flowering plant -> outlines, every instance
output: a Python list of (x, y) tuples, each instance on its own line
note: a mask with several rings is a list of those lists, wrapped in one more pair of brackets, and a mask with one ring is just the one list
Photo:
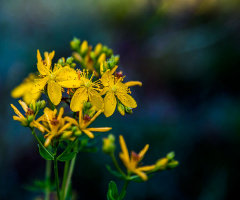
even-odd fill
[[(79, 39), (75, 38), (70, 43), (73, 53), (71, 57), (66, 58), (60, 58), (56, 64), (52, 62), (55, 52), (44, 52), (44, 60), (38, 50), (37, 52), (37, 66), (38, 72), (30, 75), (24, 81), (12, 91), (12, 97), (17, 98), (24, 98), (18, 102), (24, 110), (25, 116), (11, 103), (11, 106), (16, 114), (13, 119), (20, 122), (22, 126), (29, 127), (33, 135), (37, 139), (40, 155), (47, 161), (46, 170), (46, 179), (42, 185), (45, 195), (45, 200), (49, 200), (51, 192), (59, 200), (71, 199), (71, 189), (70, 185), (76, 158), (78, 152), (96, 152), (96, 147), (90, 142), (102, 133), (111, 130), (111, 127), (91, 127), (92, 122), (96, 120), (99, 115), (103, 114), (108, 118), (117, 110), (121, 115), (132, 114), (132, 109), (137, 107), (137, 103), (131, 95), (130, 87), (136, 85), (141, 86), (142, 82), (136, 81), (124, 82), (124, 77), (122, 72), (117, 70), (118, 68), (119, 56), (114, 55), (112, 50), (101, 44), (97, 44), (94, 50), (88, 44), (86, 40), (81, 43)], [(109, 184), (107, 195), (108, 200), (120, 200), (125, 197), (127, 186), (130, 181), (140, 182), (149, 180), (153, 173), (177, 167), (178, 163), (174, 158), (174, 152), (170, 152), (167, 156), (158, 160), (155, 164), (142, 166), (141, 162), (149, 147), (148, 143), (138, 154), (133, 151), (129, 154), (125, 141), (122, 135), (119, 136), (119, 142), (122, 150), (119, 154), (120, 159), (126, 168), (126, 173), (120, 167), (114, 153), (116, 148), (114, 135), (109, 134), (108, 137), (103, 139), (103, 152), (110, 156), (115, 166), (116, 170), (112, 170), (107, 164), (107, 169), (115, 176), (126, 181), (119, 195), (116, 183), (112, 181)], [(65, 165), (63, 177), (59, 182), (58, 163), (62, 161)], [(50, 178), (52, 161), (53, 162), (55, 179), (53, 187)], [(47, 108), (45, 100), (38, 100), (44, 92), (49, 103)], [(71, 113), (72, 114), (64, 115), (65, 110)], [(39, 130), (42, 134), (37, 134), (35, 130)], [(77, 63), (81, 65), (76, 70)], [(57, 109), (60, 104), (62, 106)]]

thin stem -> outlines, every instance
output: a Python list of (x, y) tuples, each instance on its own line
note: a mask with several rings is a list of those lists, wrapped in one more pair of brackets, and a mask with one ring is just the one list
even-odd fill
[(45, 191), (45, 200), (49, 200), (50, 192), (50, 184), (51, 170), (51, 162), (50, 160), (46, 160), (46, 173), (45, 178), (46, 176), (46, 181), (47, 185)]
[(125, 181), (120, 194), (121, 199), (123, 199), (125, 196), (127, 187), (129, 183), (129, 180), (127, 180)]
[(69, 144), (67, 148), (58, 156), (59, 158), (63, 155), (72, 147), (74, 143), (77, 139), (77, 137), (70, 143), (72, 144)]
[(57, 148), (55, 148), (54, 161), (54, 166), (55, 180), (56, 188), (57, 192), (58, 200), (60, 200), (60, 194), (59, 183), (58, 172), (57, 157)]
[(118, 171), (126, 178), (127, 178), (126, 174), (123, 172), (119, 166), (117, 161), (116, 160), (114, 153), (110, 154), (110, 155), (115, 166)]
[[(69, 170), (66, 183), (65, 187), (63, 191), (64, 195), (62, 200), (65, 200), (67, 193), (69, 189), (70, 184), (73, 172), (76, 160), (77, 155), (75, 153), (75, 155), (71, 161)], [(78, 142), (78, 140), (75, 144), (74, 149), (75, 150), (77, 150)]]
[(65, 163), (64, 170), (63, 181), (62, 185), (61, 196), (62, 200), (66, 199), (65, 198), (66, 188), (67, 179), (69, 170), (69, 167), (70, 161), (66, 161)]
[(40, 140), (37, 136), (35, 132), (35, 129), (34, 128), (30, 129), (32, 130), (32, 133), (37, 140), (39, 144), (48, 154), (52, 159), (54, 158), (50, 152), (46, 149)]

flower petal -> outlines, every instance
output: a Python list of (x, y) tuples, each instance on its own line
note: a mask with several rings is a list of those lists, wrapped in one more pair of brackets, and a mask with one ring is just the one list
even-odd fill
[(46, 75), (50, 72), (49, 71), (46, 65), (43, 64), (43, 61), (40, 53), (38, 49), (37, 51), (37, 59), (38, 61), (37, 66), (38, 70), (41, 75)]
[(23, 118), (25, 118), (16, 107), (12, 104), (10, 104), (13, 109), (16, 115), (17, 113), (18, 117)]
[(91, 100), (92, 105), (96, 107), (98, 111), (99, 110), (103, 110), (104, 108), (103, 98), (101, 96), (98, 92), (92, 89), (88, 91), (89, 97), (90, 102)]
[(30, 93), (33, 94), (40, 92), (42, 90), (43, 90), (44, 87), (47, 83), (50, 78), (51, 77), (47, 76), (41, 79), (36, 79), (32, 88), (31, 89)]
[(65, 119), (63, 120), (70, 122), (70, 123), (75, 125), (78, 126), (78, 122), (74, 119), (67, 116), (63, 118)]
[(108, 92), (105, 97), (104, 100), (104, 113), (106, 117), (108, 117), (112, 115), (114, 113), (116, 106), (117, 103), (116, 98), (113, 92)]
[(129, 157), (129, 153), (124, 139), (122, 135), (119, 136), (119, 141), (121, 148), (122, 152), (122, 156), (126, 161), (127, 162), (129, 163), (130, 159)]
[(88, 137), (93, 138), (94, 138), (94, 136), (92, 132), (86, 129), (82, 130)]
[(80, 87), (80, 82), (78, 78), (78, 75), (75, 70), (69, 67), (64, 67), (62, 68), (57, 72), (56, 77), (56, 82), (63, 87), (68, 88), (76, 88)]
[(25, 112), (29, 111), (28, 110), (28, 108), (27, 104), (23, 101), (20, 100), (18, 101), (19, 103), (22, 107)]
[(146, 144), (144, 148), (140, 151), (138, 155), (139, 155), (139, 157), (143, 158), (149, 147), (149, 144)]
[(121, 93), (116, 93), (117, 98), (121, 101), (122, 104), (128, 107), (135, 108), (137, 107), (137, 103), (136, 102), (130, 95)]
[(106, 132), (112, 129), (111, 127), (102, 127), (100, 128), (87, 128), (88, 131), (99, 132)]
[(29, 83), (23, 83), (16, 87), (12, 90), (11, 95), (13, 98), (19, 98), (25, 94), (27, 92), (25, 91), (30, 91), (31, 89), (32, 83), (28, 82)]
[(80, 88), (76, 90), (71, 100), (70, 107), (70, 109), (74, 112), (76, 112), (80, 110), (80, 107), (83, 101), (87, 101), (88, 100), (88, 96), (87, 89), (84, 87), (80, 87)]
[(51, 101), (54, 105), (58, 105), (60, 103), (62, 96), (62, 87), (55, 82), (56, 81), (50, 80), (48, 83), (48, 84), (47, 88), (49, 97)]
[(147, 181), (148, 180), (148, 176), (143, 172), (139, 170), (135, 169), (137, 170), (134, 170), (134, 174), (135, 172), (143, 181)]
[(145, 166), (137, 168), (138, 170), (143, 171), (151, 171), (155, 169), (156, 167), (156, 165), (148, 165), (150, 166)]
[(137, 86), (142, 86), (142, 82), (136, 81), (129, 81), (124, 84), (128, 87), (139, 85)]

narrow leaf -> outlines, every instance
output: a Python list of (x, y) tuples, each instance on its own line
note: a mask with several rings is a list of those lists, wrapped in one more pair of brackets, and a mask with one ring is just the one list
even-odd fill
[(79, 152), (77, 151), (73, 151), (75, 152), (66, 153), (57, 158), (58, 160), (63, 162), (71, 160), (75, 155), (75, 154)]
[(38, 145), (39, 149), (39, 152), (42, 157), (47, 160), (53, 160), (53, 154), (52, 153), (48, 151), (40, 145)]

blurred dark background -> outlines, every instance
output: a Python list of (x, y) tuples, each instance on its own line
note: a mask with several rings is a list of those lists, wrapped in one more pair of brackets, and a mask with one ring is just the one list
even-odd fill
[[(36, 142), (28, 129), (20, 126), (18, 122), (12, 120), (13, 111), (10, 106), (10, 102), (17, 106), (17, 100), (10, 98), (10, 92), (31, 72), (36, 72), (36, 51), (56, 51), (55, 62), (61, 57), (67, 57), (71, 55), (69, 43), (74, 36), (89, 42), (93, 46), (100, 42), (112, 48), (115, 54), (121, 55), (119, 67), (126, 76), (125, 80), (138, 80), (143, 82), (143, 87), (132, 87), (132, 94), (138, 105), (133, 114), (123, 117), (117, 112), (110, 118), (101, 117), (95, 124), (101, 126), (112, 126), (114, 135), (124, 134), (129, 150), (140, 151), (147, 142), (151, 145), (143, 164), (151, 164), (173, 149), (180, 164), (176, 169), (159, 173), (147, 182), (141, 183), (130, 183), (127, 191), (126, 200), (136, 199), (141, 200), (214, 200), (234, 199), (239, 195), (240, 121), (240, 86), (239, 82), (240, 28), (240, 2), (236, 0), (111, 0), (66, 1), (62, 0), (22, 1), (2, 0), (0, 4), (0, 85), (1, 102), (0, 107), (0, 199), (33, 199), (42, 194), (27, 191), (24, 187), (37, 179), (43, 179), (45, 172), (45, 161), (39, 156)], [(104, 164), (112, 164), (110, 158), (100, 151), (94, 154), (78, 154), (73, 179), (73, 189), (78, 195), (78, 199), (106, 199), (107, 188), (110, 180), (116, 181), (120, 189), (124, 183), (109, 175)], [(103, 134), (97, 141), (99, 147), (101, 148)]]

